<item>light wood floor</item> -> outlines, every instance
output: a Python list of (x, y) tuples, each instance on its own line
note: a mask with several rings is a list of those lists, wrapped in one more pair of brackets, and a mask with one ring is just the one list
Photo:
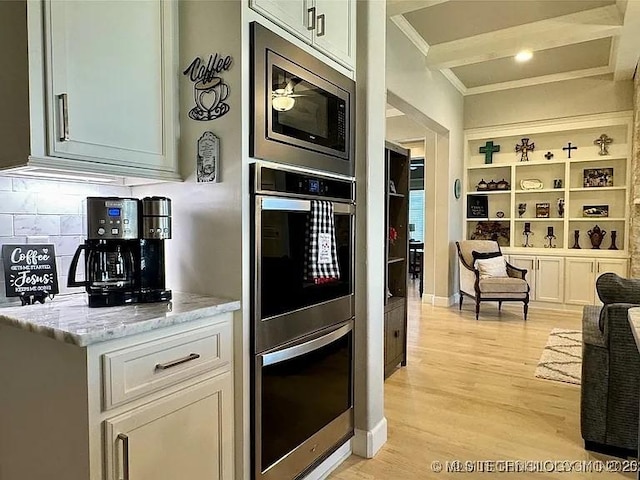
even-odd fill
[(460, 313), (457, 308), (440, 308), (421, 304), (415, 296), (410, 301), (408, 343), (408, 366), (397, 371), (385, 382), (385, 413), (388, 423), (388, 441), (374, 459), (367, 460), (354, 456), (346, 460), (329, 478), (333, 480), (392, 480), (461, 478), (610, 479), (635, 478), (635, 474), (589, 473), (435, 473), (430, 469), (433, 461), (470, 460), (609, 460), (613, 458), (584, 451), (579, 426), (580, 387), (534, 378), (534, 371), (552, 328), (580, 328), (580, 314), (530, 309), (528, 321), (523, 322), (521, 304), (504, 305), (501, 315), (493, 304), (482, 304), (479, 322), (474, 319), (473, 306), (469, 301)]

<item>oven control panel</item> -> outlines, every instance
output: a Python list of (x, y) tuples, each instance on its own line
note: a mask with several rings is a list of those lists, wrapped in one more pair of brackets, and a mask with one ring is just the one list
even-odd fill
[(326, 176), (297, 171), (288, 170), (280, 168), (276, 169), (264, 166), (253, 167), (258, 171), (255, 180), (254, 193), (257, 191), (264, 191), (276, 193), (284, 193), (305, 196), (310, 196), (345, 200), (350, 201), (354, 201), (354, 183), (352, 180), (340, 178), (333, 178)]

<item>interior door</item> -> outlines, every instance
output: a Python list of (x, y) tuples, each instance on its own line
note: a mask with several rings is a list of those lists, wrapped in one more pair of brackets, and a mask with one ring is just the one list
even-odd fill
[(170, 3), (157, 0), (143, 0), (132, 2), (102, 1), (59, 1), (47, 2), (49, 75), (48, 85), (50, 100), (48, 115), (50, 155), (72, 158), (96, 160), (101, 162), (135, 166), (153, 166), (159, 169), (170, 169), (165, 153), (164, 126), (168, 119), (164, 118), (163, 103), (165, 83), (163, 61), (166, 46), (163, 41), (166, 18), (172, 8)]
[(226, 373), (106, 421), (106, 451), (108, 480), (175, 480), (179, 479), (200, 480), (231, 480), (233, 476), (233, 387), (230, 373)]

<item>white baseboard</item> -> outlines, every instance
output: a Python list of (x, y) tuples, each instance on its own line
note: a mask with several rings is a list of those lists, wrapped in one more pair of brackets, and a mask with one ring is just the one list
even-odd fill
[(322, 480), (326, 478), (343, 462), (351, 455), (352, 451), (351, 440), (348, 440), (315, 469), (304, 478), (304, 480)]
[(433, 301), (434, 302), (432, 302), (434, 306), (443, 307), (449, 307), (457, 303), (459, 293), (458, 295), (457, 293), (449, 297), (444, 297), (434, 296)]
[(422, 299), (422, 303), (431, 304), (433, 304), (434, 300), (434, 295), (432, 294), (423, 294)]
[(368, 431), (356, 429), (355, 432), (355, 436), (353, 439), (353, 453), (364, 458), (373, 458), (386, 441), (387, 439), (387, 421), (384, 416), (373, 429)]

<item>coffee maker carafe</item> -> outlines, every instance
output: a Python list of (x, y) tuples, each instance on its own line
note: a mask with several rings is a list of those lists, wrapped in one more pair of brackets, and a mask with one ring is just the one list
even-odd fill
[[(68, 280), (68, 287), (85, 287), (88, 294), (88, 302), (90, 307), (116, 306), (137, 303), (167, 301), (171, 299), (171, 291), (165, 288), (164, 259), (164, 240), (171, 237), (171, 201), (163, 197), (148, 197), (142, 200), (130, 198), (104, 197), (87, 197), (87, 241), (78, 247), (71, 262)], [(85, 253), (85, 278), (82, 282), (76, 278), (81, 253)]]

